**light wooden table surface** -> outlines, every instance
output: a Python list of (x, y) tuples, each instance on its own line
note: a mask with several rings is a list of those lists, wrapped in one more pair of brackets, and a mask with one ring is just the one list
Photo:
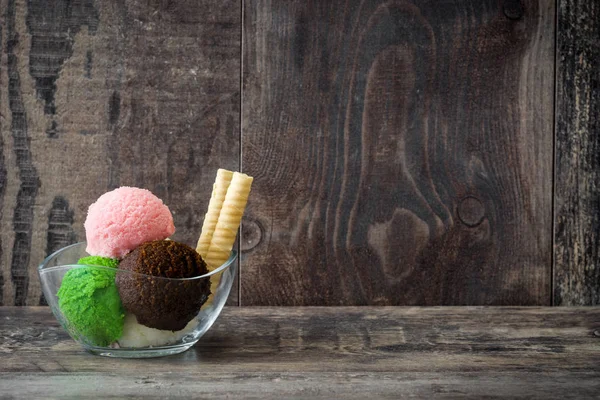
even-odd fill
[(296, 398), (479, 398), (600, 398), (600, 308), (488, 308), (482, 307), (386, 308), (226, 308), (214, 327), (189, 352), (165, 358), (138, 360), (109, 359), (86, 353), (62, 331), (47, 307), (0, 307), (0, 398), (166, 398), (170, 397), (279, 399)]

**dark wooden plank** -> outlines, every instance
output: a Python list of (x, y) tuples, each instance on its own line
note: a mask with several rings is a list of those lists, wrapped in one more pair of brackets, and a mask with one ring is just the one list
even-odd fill
[(42, 393), (50, 398), (79, 397), (162, 397), (209, 396), (213, 398), (355, 398), (374, 397), (477, 398), (591, 398), (598, 395), (600, 388), (600, 372), (597, 367), (600, 356), (600, 308), (496, 308), (474, 307), (400, 308), (389, 307), (299, 308), (226, 308), (217, 323), (195, 347), (186, 353), (166, 358), (143, 360), (122, 360), (108, 359), (84, 353), (59, 327), (47, 308), (2, 307), (0, 311), (0, 373), (0, 393), (9, 397), (37, 397)]
[(538, 375), (531, 377), (516, 372), (508, 373), (501, 372), (493, 377), (481, 377), (476, 373), (453, 373), (441, 376), (429, 373), (359, 373), (355, 374), (335, 373), (225, 373), (217, 374), (200, 372), (173, 374), (167, 372), (151, 375), (141, 373), (128, 380), (113, 374), (107, 376), (93, 373), (54, 374), (51, 378), (42, 378), (46, 374), (36, 373), (4, 374), (0, 379), (0, 388), (9, 395), (13, 394), (19, 398), (33, 398), (41, 396), (46, 399), (83, 398), (96, 398), (100, 396), (114, 398), (141, 399), (184, 398), (221, 399), (235, 398), (268, 400), (273, 399), (330, 399), (334, 398), (355, 399), (416, 399), (575, 399), (596, 398), (600, 385), (596, 381), (598, 373), (550, 373), (544, 376), (545, 380), (541, 382)]
[[(4, 204), (4, 196), (6, 191), (8, 170), (7, 172), (5, 149), (6, 146), (4, 136), (5, 125), (6, 123), (5, 118), (0, 118), (0, 221), (2, 221), (4, 217), (4, 209), (2, 205)], [(5, 280), (4, 275), (4, 268), (1, 267), (4, 263), (6, 242), (4, 236), (0, 233), (0, 306), (4, 305), (4, 284)], [(0, 110), (4, 111), (3, 104), (7, 102), (7, 93), (3, 88), (7, 85), (3, 82), (8, 82), (4, 72), (6, 65), (2, 62), (0, 62)], [(3, 47), (6, 28), (4, 23), (0, 23), (0, 47)], [(0, 5), (4, 6), (4, 0), (0, 1)], [(0, 16), (0, 21), (3, 22), (1, 18)]]
[[(240, 33), (241, 0), (189, 0), (173, 2), (128, 0), (123, 2), (87, 0), (76, 2), (64, 0), (3, 0), (1, 21), (4, 52), (0, 68), (2, 87), (0, 109), (2, 117), (2, 158), (0, 162), (0, 183), (2, 200), (2, 268), (1, 297), (4, 304), (35, 305), (42, 300), (35, 267), (49, 252), (67, 243), (84, 239), (83, 224), (89, 204), (105, 191), (123, 185), (147, 187), (164, 200), (173, 212), (177, 231), (172, 238), (193, 245), (197, 240), (217, 168), (239, 169)], [(237, 289), (231, 299), (237, 304)]]
[(557, 45), (556, 148), (556, 182), (555, 186), (556, 212), (555, 240), (554, 301), (556, 305), (600, 305), (600, 265), (599, 261), (600, 237), (600, 137), (600, 43), (600, 5), (596, 1), (574, 0), (560, 0), (558, 11)]
[(329, 305), (550, 304), (551, 298), (552, 212), (552, 119), (553, 111), (554, 3), (547, 1), (432, 1), (394, 2), (374, 1), (292, 1), (247, 0), (244, 7), (242, 153), (244, 171), (256, 177), (244, 231), (249, 243), (243, 270), (242, 303), (246, 305)]

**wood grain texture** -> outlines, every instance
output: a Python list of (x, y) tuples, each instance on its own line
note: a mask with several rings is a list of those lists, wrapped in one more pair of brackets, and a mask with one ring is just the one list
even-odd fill
[[(7, 177), (6, 158), (4, 154), (6, 145), (4, 139), (4, 135), (0, 134), (0, 204), (3, 204), (7, 181)], [(6, 85), (7, 80), (3, 71), (6, 67), (4, 63), (0, 61), (0, 110), (2, 110), (2, 105), (6, 100), (7, 93), (3, 89)], [(0, 307), (4, 304), (3, 298), (4, 280), (4, 268), (0, 268)], [(3, 264), (5, 252), (1, 234), (0, 237), (0, 266), (4, 265)], [(3, 23), (0, 23), (0, 48), (4, 42), (5, 27)], [(2, 133), (6, 122), (4, 118), (0, 118), (0, 133)], [(0, 222), (3, 218), (4, 212), (4, 208), (0, 206)], [(3, 52), (0, 52), (0, 60), (3, 60), (2, 56)], [(0, 4), (4, 5), (1, 1)]]
[(600, 305), (600, 264), (599, 260), (600, 236), (600, 129), (600, 5), (594, 1), (560, 0), (558, 9), (556, 127), (556, 178), (555, 193), (556, 205), (554, 291), (554, 302), (558, 305)]
[[(177, 231), (172, 238), (195, 246), (217, 168), (239, 169), (240, 35), (240, 0), (128, 1), (2, 0), (2, 49), (0, 107), (2, 136), (0, 165), (1, 259), (0, 301), (6, 305), (35, 305), (42, 302), (36, 266), (48, 253), (67, 243), (85, 239), (83, 224), (89, 204), (105, 191), (124, 185), (148, 188), (163, 199), (173, 213)], [(231, 297), (237, 303), (237, 290)]]
[(243, 305), (387, 305), (550, 304), (552, 237), (552, 149), (554, 30), (554, 3), (547, 1), (500, 2), (496, 1), (291, 1), (247, 0), (244, 7), (242, 129), (244, 171), (256, 178), (241, 241), (246, 250), (243, 267), (242, 296)]
[(14, 235), (10, 266), (10, 277), (13, 284), (14, 300), (14, 305), (25, 305), (28, 292), (30, 276), (29, 269), (33, 230), (33, 210), (40, 185), (39, 174), (32, 158), (31, 145), (31, 135), (26, 112), (22, 86), (21, 71), (19, 71), (19, 48), (20, 40), (17, 25), (16, 5), (14, 0), (9, 0), (6, 11), (7, 39), (6, 43), (8, 86), (8, 104), (11, 117), (11, 124), (10, 128), (19, 180), (16, 198), (16, 205), (13, 211), (12, 227)]
[(0, 311), (0, 373), (0, 394), (9, 397), (81, 398), (98, 397), (140, 398), (188, 397), (276, 399), (281, 398), (492, 398), (595, 398), (600, 390), (600, 372), (597, 367), (600, 356), (600, 308), (496, 308), (474, 307), (400, 308), (389, 307), (299, 308), (226, 308), (214, 327), (188, 352), (167, 358), (143, 360), (107, 359), (85, 353), (62, 331), (46, 307), (2, 307)]

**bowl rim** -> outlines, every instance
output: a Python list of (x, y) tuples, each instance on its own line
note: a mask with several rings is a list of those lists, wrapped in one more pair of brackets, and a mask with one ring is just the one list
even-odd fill
[(38, 272), (41, 277), (44, 274), (67, 269), (68, 270), (76, 268), (91, 268), (110, 271), (114, 272), (119, 271), (123, 273), (131, 274), (142, 277), (148, 277), (154, 279), (162, 279), (172, 281), (189, 281), (206, 278), (219, 273), (229, 268), (237, 258), (238, 253), (234, 250), (232, 250), (227, 261), (217, 268), (203, 275), (186, 278), (173, 278), (149, 275), (138, 272), (126, 270), (119, 270), (118, 268), (89, 264), (79, 264), (75, 263), (59, 265), (51, 267), (45, 267), (49, 262), (53, 258), (67, 249), (85, 244), (87, 242), (81, 241), (64, 247), (47, 256), (38, 266)]

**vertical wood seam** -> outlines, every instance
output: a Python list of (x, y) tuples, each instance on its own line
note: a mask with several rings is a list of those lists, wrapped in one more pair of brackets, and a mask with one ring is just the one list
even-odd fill
[(550, 305), (555, 306), (554, 294), (555, 286), (555, 278), (554, 280), (556, 257), (555, 248), (556, 210), (556, 197), (557, 161), (556, 154), (557, 156), (557, 115), (558, 109), (557, 102), (558, 80), (558, 74), (557, 72), (559, 59), (558, 58), (558, 39), (559, 35), (558, 28), (559, 0), (555, 0), (555, 12), (554, 47), (554, 69), (553, 112), (553, 143), (552, 166), (552, 177), (551, 210), (552, 214), (551, 229), (551, 257), (550, 280)]
[[(2, 119), (0, 119), (0, 221), (2, 219), (4, 211), (4, 195), (7, 183), (7, 171), (5, 166), (4, 149), (4, 140), (2, 136)], [(5, 281), (3, 268), (0, 267), (0, 306), (3, 306), (4, 284)], [(0, 24), (0, 57), (2, 56), (3, 44), (3, 24)], [(0, 236), (0, 260), (2, 260), (3, 255), (2, 238)], [(2, 85), (2, 65), (0, 62), (0, 85)], [(0, 110), (2, 110), (2, 94), (0, 90)]]
[[(239, 93), (240, 91), (239, 102), (239, 171), (243, 173), (243, 166), (242, 162), (243, 158), (243, 98), (243, 77), (244, 55), (244, 0), (240, 0), (240, 57), (239, 80)], [(238, 307), (242, 307), (242, 272), (243, 268), (242, 261), (242, 239), (243, 241), (242, 233), (243, 221), (242, 219), (238, 232), (238, 238), (239, 236), (237, 252), (238, 250)]]

